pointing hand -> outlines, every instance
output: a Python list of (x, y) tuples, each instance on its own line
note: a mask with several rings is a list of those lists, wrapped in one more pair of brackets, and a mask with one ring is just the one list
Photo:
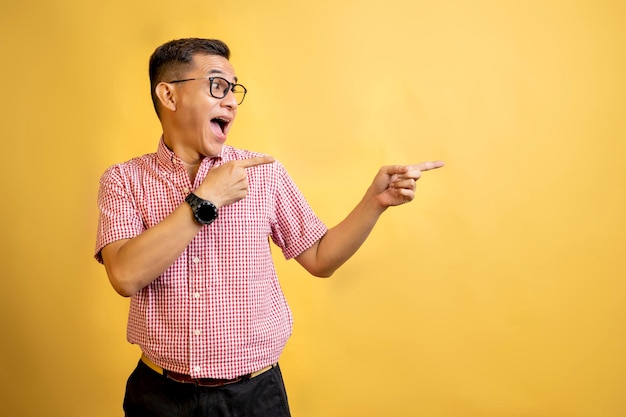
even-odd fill
[(380, 169), (371, 186), (368, 192), (373, 194), (383, 207), (388, 207), (403, 204), (412, 201), (415, 196), (416, 182), (421, 178), (422, 172), (439, 168), (444, 166), (444, 161), (429, 161), (411, 165), (396, 165), (384, 166)]
[(270, 156), (260, 156), (247, 159), (231, 161), (210, 170), (201, 185), (196, 189), (195, 193), (200, 197), (208, 200), (214, 203), (218, 208), (224, 206), (234, 203), (242, 199), (247, 195), (248, 189), (247, 173), (245, 169), (255, 167), (260, 165), (273, 163), (276, 160)]

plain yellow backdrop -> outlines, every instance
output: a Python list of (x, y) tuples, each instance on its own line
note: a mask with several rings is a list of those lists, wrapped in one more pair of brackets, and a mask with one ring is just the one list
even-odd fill
[(2, 118), (1, 207), (0, 402), (3, 416), (120, 417), (125, 380), (139, 358), (139, 350), (124, 340), (128, 301), (114, 293), (102, 268), (92, 258), (97, 219), (96, 198), (99, 176), (110, 165), (156, 149), (160, 128), (150, 102), (146, 60), (157, 45), (174, 38), (192, 36), (223, 38), (231, 47), (238, 77), (250, 90), (229, 140), (233, 145), (274, 155), (283, 162), (321, 218), (332, 227), (354, 206), (381, 165), (444, 159), (447, 167), (423, 174), (415, 202), (387, 211), (360, 252), (330, 280), (316, 280), (275, 251), (281, 281), (295, 316), (294, 334), (281, 360), (294, 416), (557, 417), (620, 417), (626, 415), (625, 303), (626, 123), (626, 4), (619, 0), (543, 1), (484, 0), (254, 1), (28, 1), (3, 2), (0, 13)]

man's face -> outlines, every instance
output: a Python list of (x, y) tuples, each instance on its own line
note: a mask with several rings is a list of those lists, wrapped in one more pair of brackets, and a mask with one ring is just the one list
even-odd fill
[[(213, 97), (210, 92), (210, 81), (206, 78), (173, 84), (176, 91), (177, 100), (174, 121), (177, 134), (180, 156), (189, 161), (202, 159), (207, 156), (216, 156), (220, 154), (236, 115), (238, 106), (237, 99), (232, 92), (228, 92), (225, 97), (221, 99)], [(194, 65), (182, 78), (186, 79), (191, 78), (221, 77), (232, 83), (237, 82), (234, 69), (228, 60), (218, 55), (195, 54), (193, 61)]]

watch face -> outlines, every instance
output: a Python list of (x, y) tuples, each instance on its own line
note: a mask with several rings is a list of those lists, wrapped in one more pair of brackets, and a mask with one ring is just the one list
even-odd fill
[(208, 222), (213, 220), (216, 218), (216, 214), (215, 207), (211, 204), (206, 203), (198, 205), (196, 213), (199, 219), (203, 221)]

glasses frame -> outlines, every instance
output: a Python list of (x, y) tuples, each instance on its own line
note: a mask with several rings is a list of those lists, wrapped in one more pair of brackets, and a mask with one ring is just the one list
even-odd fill
[[(246, 87), (241, 84), (237, 83), (232, 83), (222, 77), (212, 76), (214, 77), (202, 77), (183, 79), (175, 80), (167, 82), (171, 84), (186, 82), (188, 81), (201, 80), (209, 80), (209, 91), (211, 96), (217, 99), (222, 99), (226, 97), (230, 91), (234, 93), (235, 87), (241, 87), (243, 90), (243, 94), (240, 101), (239, 99), (237, 105), (241, 105), (244, 100), (247, 93)], [(213, 81), (217, 79), (222, 80), (228, 85), (228, 89), (224, 89), (224, 95), (220, 97), (213, 93)]]

